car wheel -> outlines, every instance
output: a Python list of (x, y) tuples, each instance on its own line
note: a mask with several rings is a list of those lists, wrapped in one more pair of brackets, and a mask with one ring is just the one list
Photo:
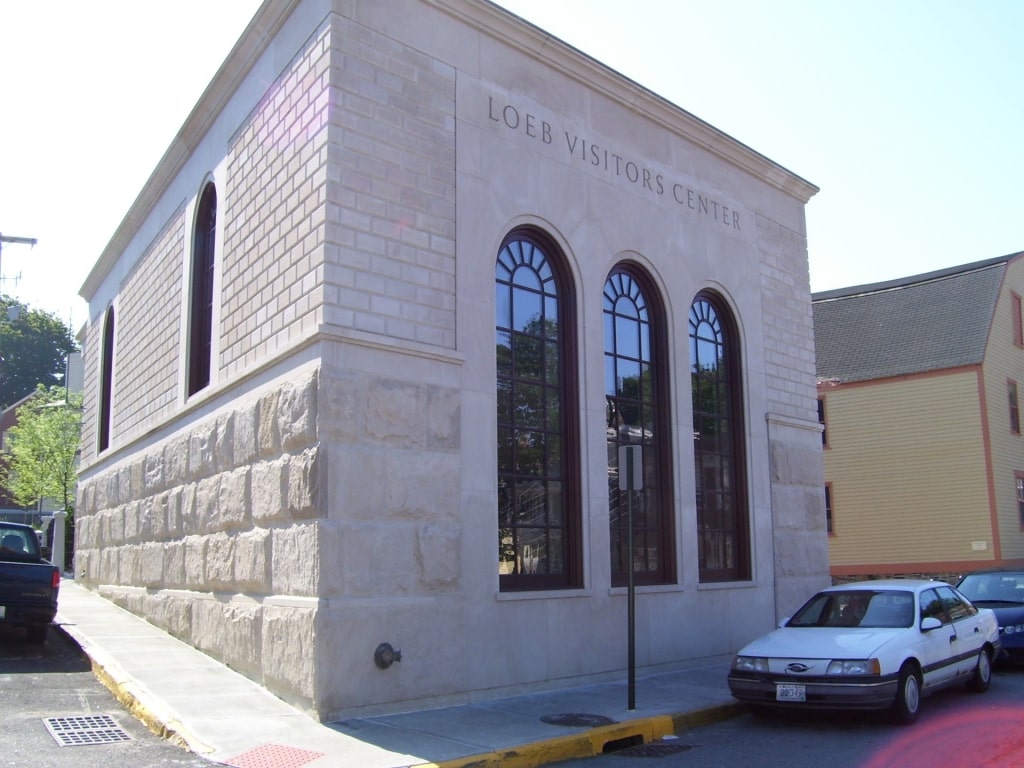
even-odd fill
[(972, 675), (967, 684), (968, 690), (978, 693), (985, 692), (990, 686), (992, 671), (991, 661), (988, 650), (983, 648), (979, 653), (976, 666)]
[(45, 642), (49, 625), (42, 624), (44, 625), (29, 625), (27, 628), (27, 639), (30, 643), (37, 644), (41, 644)]
[(895, 722), (902, 725), (909, 725), (916, 721), (919, 710), (921, 698), (921, 682), (919, 674), (914, 666), (909, 663), (901, 667), (896, 696), (891, 709), (891, 713)]

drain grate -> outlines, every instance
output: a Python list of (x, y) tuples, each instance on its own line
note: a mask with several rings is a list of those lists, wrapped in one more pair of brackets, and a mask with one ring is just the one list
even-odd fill
[(692, 745), (675, 743), (657, 742), (639, 745), (620, 750), (614, 752), (616, 756), (637, 757), (649, 757), (658, 758), (676, 754), (692, 749)]
[(60, 746), (79, 746), (117, 743), (131, 740), (131, 736), (118, 725), (111, 715), (89, 715), (87, 716), (51, 717), (43, 719), (44, 725)]
[(614, 724), (617, 722), (603, 715), (567, 713), (558, 714), (545, 715), (540, 718), (542, 722), (554, 725), (573, 727), (596, 727)]

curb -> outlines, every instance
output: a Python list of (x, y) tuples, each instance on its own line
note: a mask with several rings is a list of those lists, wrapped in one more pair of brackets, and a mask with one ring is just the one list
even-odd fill
[(605, 753), (609, 746), (618, 743), (623, 747), (641, 743), (649, 743), (686, 730), (730, 719), (744, 713), (745, 707), (738, 702), (730, 702), (696, 710), (669, 715), (653, 716), (605, 726), (596, 727), (585, 732), (543, 740), (517, 747), (435, 763), (421, 763), (409, 768), (535, 768), (547, 764), (572, 759), (592, 757)]
[(160, 712), (145, 703), (146, 696), (144, 691), (138, 689), (129, 676), (113, 661), (106, 659), (74, 631), (73, 625), (55, 620), (53, 626), (64, 634), (89, 659), (92, 671), (100, 683), (106, 687), (127, 712), (145, 725), (151, 732), (175, 745), (200, 756), (211, 753), (213, 749), (189, 734), (179, 721), (168, 712)]

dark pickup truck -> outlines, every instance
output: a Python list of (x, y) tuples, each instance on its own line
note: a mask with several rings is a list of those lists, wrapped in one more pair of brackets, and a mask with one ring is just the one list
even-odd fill
[(57, 611), (57, 600), (60, 581), (60, 569), (42, 558), (36, 533), (31, 526), (13, 523), (0, 522), (0, 623), (26, 627), (28, 640), (34, 643), (41, 643), (45, 641), (48, 629)]

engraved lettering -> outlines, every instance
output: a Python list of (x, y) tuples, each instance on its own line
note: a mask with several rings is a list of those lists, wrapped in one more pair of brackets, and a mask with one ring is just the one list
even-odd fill
[[(670, 189), (674, 203), (696, 214), (721, 223), (725, 227), (741, 231), (740, 211), (683, 183), (675, 182), (655, 169), (590, 140), (566, 129), (562, 129), (569, 157), (578, 159), (587, 165), (619, 179), (623, 178), (640, 189), (664, 198)], [(555, 126), (537, 115), (510, 104), (501, 105), (492, 95), (488, 100), (488, 120), (502, 125), (506, 128), (548, 145), (554, 142)]]
[(502, 112), (502, 116), (505, 123), (509, 128), (514, 130), (518, 128), (520, 119), (518, 111), (511, 105), (507, 105)]

